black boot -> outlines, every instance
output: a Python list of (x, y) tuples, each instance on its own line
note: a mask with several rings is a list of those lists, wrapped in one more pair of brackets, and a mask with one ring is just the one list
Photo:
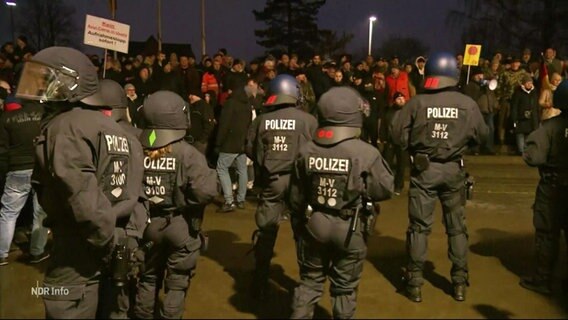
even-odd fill
[(259, 272), (255, 270), (252, 281), (251, 285), (251, 289), (250, 293), (252, 298), (260, 301), (264, 301), (268, 300), (269, 292), (269, 286), (268, 279), (264, 276), (259, 275)]
[(422, 302), (421, 286), (415, 286), (407, 285), (405, 289), (405, 293), (407, 297), (410, 301), (418, 303)]
[(417, 285), (422, 282), (414, 280), (411, 285), (411, 280), (413, 277), (412, 273), (403, 268), (402, 273), (402, 280), (405, 286), (404, 292), (406, 297), (411, 301), (417, 303), (423, 302), (422, 301), (421, 285)]
[(463, 301), (465, 301), (466, 297), (466, 290), (467, 284), (465, 283), (454, 283), (453, 286), (453, 292), (452, 297), (453, 295), (454, 300), (462, 302)]
[(551, 287), (549, 281), (544, 279), (539, 279), (536, 277), (524, 277), (526, 278), (522, 278), (519, 284), (524, 288), (533, 291), (537, 292), (542, 294), (549, 295), (552, 293)]

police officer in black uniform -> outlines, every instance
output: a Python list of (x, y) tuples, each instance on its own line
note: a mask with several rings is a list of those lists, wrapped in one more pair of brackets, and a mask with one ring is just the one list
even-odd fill
[(255, 216), (258, 229), (253, 236), (256, 265), (253, 277), (252, 292), (253, 297), (260, 298), (266, 297), (268, 286), (269, 270), (280, 222), (284, 219), (287, 212), (285, 197), (289, 184), (290, 175), (295, 157), (302, 146), (312, 139), (313, 134), (317, 128), (317, 120), (311, 115), (295, 107), (301, 102), (300, 87), (295, 78), (289, 75), (284, 74), (276, 77), (270, 83), (268, 97), (264, 105), (265, 111), (255, 119), (249, 130), (247, 145), (247, 156), (253, 160), (260, 168), (260, 177), (255, 177), (259, 182), (262, 190), (258, 207)]
[(431, 231), (435, 201), (440, 198), (443, 211), (443, 220), (448, 238), (449, 249), (448, 256), (452, 262), (451, 279), (453, 286), (453, 299), (464, 302), (468, 276), (467, 256), (468, 246), (464, 207), (466, 201), (465, 192), (466, 173), (464, 169), (462, 156), (467, 147), (479, 144), (487, 136), (487, 130), (477, 104), (470, 98), (456, 90), (460, 74), (455, 57), (449, 53), (440, 52), (432, 55), (428, 60), (425, 67), (425, 93), (415, 96), (400, 112), (393, 124), (393, 142), (409, 152), (413, 166), (411, 172), (409, 195), (409, 226), (407, 232), (407, 247), (409, 260), (405, 276), (407, 297), (412, 301), (421, 302), (421, 287), (424, 281), (423, 271), (427, 250), (427, 238)]
[(297, 247), (301, 283), (295, 290), (292, 305), (292, 319), (303, 319), (312, 318), (314, 309), (322, 294), (326, 277), (330, 277), (333, 319), (350, 319), (355, 315), (357, 291), (367, 250), (366, 239), (373, 227), (371, 222), (375, 217), (374, 209), (368, 207), (368, 203), (389, 199), (393, 193), (394, 181), (391, 171), (378, 150), (371, 145), (358, 139), (363, 125), (362, 98), (354, 89), (347, 87), (336, 87), (323, 94), (318, 103), (319, 111), (319, 127), (313, 141), (301, 149), (291, 178), (289, 203), (292, 214), (291, 218)]
[(48, 215), (44, 223), (52, 230), (54, 243), (51, 264), (47, 270), (43, 286), (47, 288), (48, 294), (43, 296), (47, 318), (94, 318), (97, 310), (100, 275), (107, 269), (116, 240), (114, 234), (117, 217), (128, 217), (137, 203), (139, 186), (136, 175), (140, 161), (132, 150), (133, 142), (127, 133), (115, 122), (101, 113), (99, 108), (108, 108), (101, 94), (96, 70), (91, 61), (82, 53), (74, 49), (62, 47), (50, 47), (39, 52), (24, 66), (17, 90), (17, 96), (26, 99), (38, 100), (45, 103), (47, 112), (42, 124), (41, 133), (36, 142), (36, 165), (32, 180), (37, 183), (38, 200)]
[(540, 176), (540, 180), (536, 190), (535, 200), (533, 208), (533, 222), (535, 229), (536, 269), (533, 275), (522, 279), (520, 285), (527, 289), (546, 294), (551, 294), (552, 275), (559, 252), (560, 231), (564, 229), (564, 236), (568, 242), (568, 210), (566, 205), (565, 198), (568, 193), (568, 81), (564, 80), (555, 91), (553, 96), (554, 106), (563, 112), (559, 115), (544, 121), (541, 126), (529, 135), (525, 149), (523, 153), (523, 158), (528, 165), (538, 167)]
[(139, 281), (135, 310), (136, 318), (154, 318), (155, 299), (165, 272), (165, 297), (160, 310), (160, 318), (179, 318), (183, 316), (186, 293), (200, 253), (200, 248), (205, 245), (201, 230), (202, 210), (193, 210), (195, 205), (203, 205), (211, 201), (217, 194), (217, 176), (215, 171), (209, 168), (204, 155), (183, 140), (188, 126), (187, 114), (183, 111), (187, 106), (184, 100), (177, 94), (167, 91), (158, 91), (146, 98), (141, 111), (147, 125), (140, 138), (145, 151), (144, 166), (144, 191), (150, 202), (151, 222), (145, 230), (144, 239), (155, 243), (146, 255), (144, 271)]
[(131, 173), (133, 181), (129, 189), (131, 197), (128, 201), (124, 201), (119, 205), (129, 208), (133, 207), (130, 202), (137, 202), (131, 212), (123, 211), (117, 218), (115, 232), (115, 242), (123, 246), (128, 256), (124, 257), (129, 268), (124, 270), (117, 266), (116, 256), (111, 262), (111, 269), (103, 285), (101, 299), (107, 304), (99, 307), (98, 317), (116, 319), (125, 319), (129, 310), (129, 279), (131, 275), (131, 267), (133, 263), (137, 263), (141, 261), (135, 261), (135, 255), (149, 219), (148, 205), (142, 186), (144, 173), (143, 166), (143, 149), (138, 139), (142, 130), (132, 126), (128, 120), (127, 109), (128, 105), (126, 95), (121, 85), (111, 79), (105, 79), (100, 81), (101, 92), (106, 104), (112, 110), (103, 110), (103, 113), (108, 115), (124, 129), (130, 141), (130, 151), (133, 155), (134, 169)]

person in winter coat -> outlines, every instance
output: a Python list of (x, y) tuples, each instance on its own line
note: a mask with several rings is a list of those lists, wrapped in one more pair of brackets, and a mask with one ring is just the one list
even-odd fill
[(520, 87), (514, 92), (511, 102), (511, 119), (513, 123), (518, 153), (522, 155), (525, 145), (525, 141), (528, 135), (538, 127), (539, 121), (539, 115), (538, 94), (535, 90), (532, 77), (528, 75), (522, 78)]
[[(249, 126), (252, 121), (252, 110), (246, 93), (244, 87), (233, 88), (229, 97), (222, 108), (216, 140), (215, 146), (219, 153), (219, 157), (217, 163), (217, 171), (223, 192), (225, 202), (220, 209), (221, 212), (229, 212), (234, 210), (235, 208), (244, 209), (247, 181), (248, 180), (247, 173), (245, 146)], [(235, 160), (239, 178), (236, 205), (233, 196), (232, 184), (229, 172), (229, 168)]]

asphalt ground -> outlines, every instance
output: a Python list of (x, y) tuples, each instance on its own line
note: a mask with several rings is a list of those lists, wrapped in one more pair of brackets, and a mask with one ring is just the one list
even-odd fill
[[(422, 304), (412, 303), (401, 294), (401, 269), (405, 264), (405, 234), (407, 226), (407, 182), (402, 195), (382, 203), (382, 211), (376, 228), (377, 234), (371, 238), (358, 295), (357, 318), (496, 318), (504, 319), (525, 318), (568, 318), (568, 294), (562, 292), (560, 280), (568, 277), (565, 241), (562, 242), (553, 296), (546, 296), (526, 290), (518, 285), (520, 277), (531, 273), (535, 262), (533, 256), (534, 243), (531, 208), (538, 179), (538, 170), (526, 166), (519, 156), (467, 156), (466, 168), (476, 180), (474, 199), (467, 203), (466, 212), (470, 246), (469, 262), (470, 284), (465, 303), (452, 300), (449, 272), (451, 266), (447, 256), (447, 239), (441, 220), (440, 204), (436, 208), (434, 229), (429, 238), (429, 250)], [(281, 225), (271, 269), (271, 298), (260, 303), (249, 297), (249, 286), (253, 264), (253, 255), (248, 253), (251, 248), (251, 234), (255, 230), (254, 215), (256, 204), (254, 197), (248, 199), (246, 209), (228, 213), (215, 212), (223, 200), (220, 196), (213, 205), (208, 206), (204, 226), (210, 237), (209, 251), (201, 256), (187, 296), (184, 318), (287, 318), (290, 314), (291, 294), (299, 279), (295, 248), (289, 223), (285, 222)], [(42, 299), (31, 294), (31, 289), (42, 282), (44, 272), (49, 260), (35, 266), (25, 263), (26, 249), (10, 253), (10, 263), (0, 268), (0, 318), (43, 318), (44, 314)], [(316, 318), (332, 318), (329, 295), (327, 289), (316, 311)]]

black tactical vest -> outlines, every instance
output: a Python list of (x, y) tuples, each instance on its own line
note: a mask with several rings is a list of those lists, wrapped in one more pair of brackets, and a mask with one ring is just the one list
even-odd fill
[(152, 216), (158, 216), (172, 211), (177, 207), (176, 202), (176, 189), (177, 173), (180, 168), (181, 163), (179, 157), (173, 152), (151, 160), (148, 156), (144, 156), (144, 166), (145, 170), (144, 177), (144, 191), (146, 196), (150, 202), (150, 211)]
[(352, 164), (350, 158), (345, 158), (314, 155), (309, 155), (306, 160), (306, 171), (311, 183), (310, 191), (309, 204), (315, 209), (321, 208), (323, 209), (340, 210), (346, 207), (350, 200), (347, 192), (349, 183), (349, 179), (352, 168)]
[(264, 151), (262, 163), (269, 173), (274, 173), (289, 172), (292, 167), (299, 143), (299, 135), (302, 133), (298, 131), (299, 120), (293, 119), (288, 119), (270, 118), (267, 116), (262, 119), (260, 126), (260, 138)]
[(97, 178), (104, 194), (111, 203), (113, 205), (124, 200), (128, 199), (128, 171), (131, 143), (126, 135), (114, 133), (103, 132), (99, 133), (99, 144), (97, 170)]

